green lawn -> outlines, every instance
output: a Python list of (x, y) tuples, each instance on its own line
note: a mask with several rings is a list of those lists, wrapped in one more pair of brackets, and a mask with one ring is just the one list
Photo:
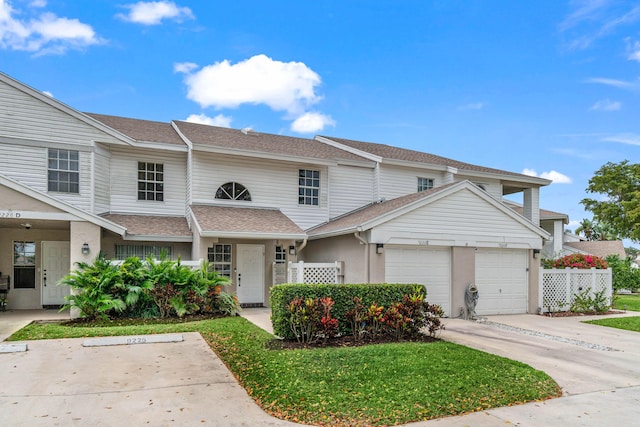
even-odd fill
[(310, 424), (351, 426), (364, 425), (378, 426), (405, 423), (555, 397), (561, 394), (558, 385), (545, 374), (521, 363), (443, 341), (432, 343), (402, 343), (373, 345), (351, 348), (335, 348), (292, 350), (275, 350), (272, 336), (244, 319), (237, 317), (184, 323), (86, 327), (49, 324), (30, 325), (12, 336), (12, 340), (110, 335), (135, 335), (139, 334), (198, 331), (230, 369), (253, 398), (269, 413), (283, 419)]
[(624, 310), (626, 305), (626, 310), (635, 311), (640, 311), (640, 294), (631, 294), (629, 295), (617, 295), (614, 300), (613, 308), (621, 310)]
[(614, 318), (594, 320), (586, 322), (587, 323), (610, 327), (627, 330), (631, 331), (640, 332), (640, 315), (635, 317)]

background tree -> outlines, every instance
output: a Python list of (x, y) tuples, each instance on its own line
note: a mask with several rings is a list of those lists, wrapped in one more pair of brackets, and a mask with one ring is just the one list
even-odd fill
[(581, 201), (587, 211), (593, 212), (595, 221), (609, 225), (618, 238), (627, 238), (640, 243), (640, 164), (625, 160), (619, 163), (608, 162), (599, 169), (589, 181), (587, 192), (602, 195), (597, 199), (586, 198)]

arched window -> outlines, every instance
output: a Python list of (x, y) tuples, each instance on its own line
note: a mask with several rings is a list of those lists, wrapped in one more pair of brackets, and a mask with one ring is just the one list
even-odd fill
[(216, 199), (238, 200), (245, 201), (251, 201), (251, 196), (248, 190), (241, 184), (234, 182), (228, 182), (219, 187), (215, 195)]

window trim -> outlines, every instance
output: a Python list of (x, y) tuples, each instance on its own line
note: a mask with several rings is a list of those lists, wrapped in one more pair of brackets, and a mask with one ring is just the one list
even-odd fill
[[(217, 190), (215, 194), (215, 200), (222, 200), (245, 201), (249, 202), (252, 201), (251, 194), (247, 187), (235, 181), (230, 181), (221, 185)], [(231, 186), (231, 192), (230, 194), (228, 186)], [(225, 197), (219, 197), (221, 196), (227, 196)]]
[[(80, 194), (80, 155), (78, 150), (72, 150), (57, 148), (47, 148), (47, 192), (71, 194)], [(61, 178), (66, 177), (66, 179)]]
[(435, 185), (434, 179), (433, 178), (417, 176), (417, 190), (418, 192), (425, 191), (431, 189), (433, 189)]
[(320, 170), (310, 169), (298, 169), (298, 205), (307, 206), (320, 206), (320, 189), (321, 181)]
[[(164, 178), (165, 172), (163, 163), (138, 161), (137, 172), (137, 187), (136, 191), (137, 195), (137, 200), (141, 201), (164, 202)], [(153, 165), (153, 170), (150, 170), (150, 165)], [(140, 187), (144, 185), (144, 190)], [(144, 177), (140, 178), (142, 173)]]

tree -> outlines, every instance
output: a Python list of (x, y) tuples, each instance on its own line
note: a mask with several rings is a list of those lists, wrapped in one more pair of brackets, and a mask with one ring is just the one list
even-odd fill
[(578, 235), (582, 234), (588, 241), (594, 240), (594, 225), (592, 221), (588, 219), (583, 219), (580, 224), (575, 230), (575, 234)]
[(585, 198), (581, 202), (587, 210), (593, 213), (595, 221), (611, 226), (611, 231), (619, 238), (627, 238), (640, 243), (640, 164), (625, 160), (619, 163), (608, 162), (599, 169), (590, 180), (586, 192), (603, 195), (597, 199)]

